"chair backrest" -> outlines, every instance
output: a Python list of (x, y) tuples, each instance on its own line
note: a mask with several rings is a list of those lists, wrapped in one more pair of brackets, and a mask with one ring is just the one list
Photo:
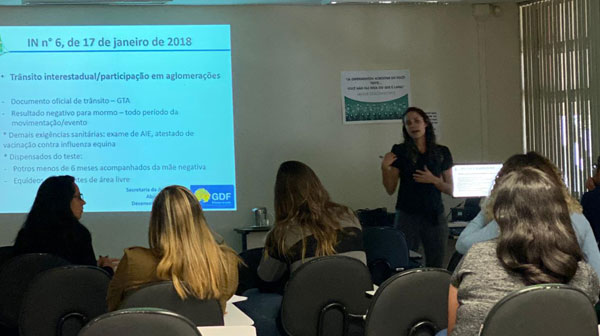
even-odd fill
[(3, 246), (1, 247), (0, 248), (0, 266), (10, 259), (14, 256), (14, 247), (12, 246)]
[(39, 253), (34, 253), (17, 256), (4, 263), (0, 268), (0, 322), (9, 327), (13, 328), (17, 328), (19, 314), (21, 307), (23, 296), (31, 281), (36, 275), (44, 271), (57, 267), (68, 265), (69, 262), (55, 255)]
[(409, 267), (409, 251), (407, 243), (403, 233), (399, 230), (389, 227), (363, 227), (363, 236), (364, 246), (367, 258), (367, 264), (371, 273), (374, 283), (380, 284), (396, 272), (404, 270)]
[(403, 272), (391, 277), (380, 286), (372, 300), (366, 319), (366, 336), (401, 336), (434, 335), (438, 331), (447, 327), (448, 292), (451, 274), (444, 269), (430, 268), (420, 268)]
[(149, 308), (142, 309), (130, 309), (118, 310), (101, 316), (93, 320), (80, 331), (79, 336), (166, 336), (201, 336), (196, 326), (188, 319), (178, 314), (166, 310)]
[(554, 336), (563, 335), (598, 336), (598, 325), (595, 310), (587, 295), (580, 290), (563, 284), (543, 284), (530, 286), (510, 294), (495, 304), (486, 317), (480, 335), (485, 336), (505, 335), (522, 336)]
[(93, 319), (107, 312), (106, 298), (110, 277), (107, 272), (97, 267), (89, 266), (65, 266), (48, 270), (39, 274), (33, 279), (24, 295), (19, 316), (19, 336), (76, 336), (83, 326)]
[(257, 269), (259, 265), (262, 258), (264, 252), (264, 248), (254, 248), (241, 252), (239, 255), (243, 262), (239, 266), (239, 279), (238, 288), (235, 294), (241, 295), (245, 291), (251, 288), (256, 288), (259, 286), (260, 280), (257, 274)]
[(309, 336), (320, 335), (335, 336), (347, 334), (350, 319), (353, 315), (362, 317), (366, 312), (369, 302), (365, 292), (372, 289), (372, 284), (369, 272), (365, 265), (357, 259), (343, 256), (327, 256), (313, 259), (300, 266), (296, 271), (292, 273), (284, 291), (281, 309), (281, 320), (283, 328), (291, 336)]
[(360, 209), (356, 211), (356, 215), (360, 222), (363, 228), (370, 226), (393, 226), (393, 221), (394, 213), (388, 213), (386, 208), (379, 208), (375, 209)]
[(181, 299), (177, 293), (171, 281), (164, 282), (156, 283), (145, 286), (135, 291), (128, 296), (126, 298), (120, 306), (121, 309), (126, 308), (151, 307), (169, 310), (190, 319), (197, 326), (220, 326), (224, 325), (223, 313), (218, 300), (214, 299), (203, 300), (189, 295), (185, 300)]
[(448, 263), (447, 270), (450, 272), (454, 272), (454, 271), (462, 259), (464, 255), (457, 251), (455, 251), (451, 257)]

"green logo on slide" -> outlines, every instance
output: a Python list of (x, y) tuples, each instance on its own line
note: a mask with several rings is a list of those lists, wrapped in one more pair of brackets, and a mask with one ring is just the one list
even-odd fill
[(195, 194), (196, 198), (201, 202), (207, 203), (210, 199), (211, 194), (204, 188), (199, 188), (201, 189), (197, 189), (194, 194)]

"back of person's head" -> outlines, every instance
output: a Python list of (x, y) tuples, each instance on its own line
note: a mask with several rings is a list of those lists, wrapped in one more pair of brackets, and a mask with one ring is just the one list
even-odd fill
[(165, 188), (156, 196), (152, 208), (149, 231), (149, 245), (154, 254), (161, 259), (157, 267), (157, 274), (160, 279), (172, 280), (179, 295), (183, 298), (190, 294), (202, 299), (209, 298), (217, 298), (222, 294), (219, 285), (227, 281), (231, 275), (227, 264), (232, 259), (224, 257), (224, 253), (235, 253), (225, 246), (219, 246), (214, 239), (210, 230), (207, 225), (202, 209), (197, 198), (187, 189), (181, 186), (170, 186)]
[[(313, 170), (304, 163), (297, 161), (286, 161), (281, 164), (277, 173), (274, 192), (275, 198), (275, 227), (267, 242), (267, 248), (285, 254), (289, 246), (285, 246), (285, 236), (293, 226), (303, 233), (310, 232), (318, 242), (316, 252), (318, 256), (334, 254), (337, 236), (337, 232), (340, 228), (339, 219), (349, 212), (348, 208), (331, 201), (328, 193)], [(304, 239), (303, 240), (303, 255), (305, 250)]]
[(276, 221), (282, 221), (294, 217), (317, 216), (330, 200), (329, 195), (312, 169), (302, 162), (296, 161), (286, 161), (281, 164), (277, 173), (275, 187), (275, 207)]
[(552, 177), (539, 169), (528, 167), (523, 167), (502, 175), (496, 182), (494, 189), (496, 196), (493, 209), (494, 217), (500, 227), (500, 234), (497, 247), (497, 255), (502, 265), (509, 271), (519, 274), (527, 285), (543, 283), (567, 283), (576, 274), (578, 261), (582, 260), (583, 256), (570, 220), (569, 209), (565, 200), (561, 185), (556, 184)]
[[(560, 171), (549, 159), (535, 152), (532, 151), (525, 154), (517, 154), (512, 156), (506, 160), (497, 175), (496, 180), (497, 181), (505, 175), (517, 170), (528, 167), (540, 170), (546, 174), (553, 184), (560, 186), (563, 197), (567, 203), (570, 212), (579, 213), (583, 212), (581, 206), (577, 200), (571, 196), (563, 180), (562, 180)], [(486, 203), (486, 218), (490, 220), (493, 218), (493, 207), (496, 196), (493, 189)]]
[(75, 181), (74, 176), (53, 176), (46, 179), (40, 186), (37, 192), (34, 202), (23, 226), (25, 229), (38, 230), (54, 230), (67, 229), (78, 222), (73, 213), (71, 205), (75, 192)]
[(516, 154), (507, 159), (500, 171), (498, 173), (498, 179), (511, 172), (526, 167), (534, 168), (542, 171), (556, 184), (563, 183), (558, 169), (550, 160), (536, 152), (531, 151), (525, 154)]

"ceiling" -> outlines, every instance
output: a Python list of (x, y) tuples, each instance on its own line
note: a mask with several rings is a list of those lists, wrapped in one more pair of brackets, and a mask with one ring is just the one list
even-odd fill
[(118, 5), (194, 5), (201, 5), (323, 5), (358, 4), (396, 4), (419, 3), (515, 3), (522, 0), (379, 0), (381, 1), (373, 0), (0, 0), (0, 6), (21, 6), (44, 5), (52, 4), (59, 5), (68, 4), (101, 5), (105, 4)]

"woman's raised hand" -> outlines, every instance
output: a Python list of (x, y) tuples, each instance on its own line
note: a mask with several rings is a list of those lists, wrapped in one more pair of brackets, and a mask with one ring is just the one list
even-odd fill
[(391, 152), (387, 152), (389, 153), (386, 153), (382, 160), (381, 167), (383, 169), (389, 169), (393, 163), (397, 158), (395, 154)]

